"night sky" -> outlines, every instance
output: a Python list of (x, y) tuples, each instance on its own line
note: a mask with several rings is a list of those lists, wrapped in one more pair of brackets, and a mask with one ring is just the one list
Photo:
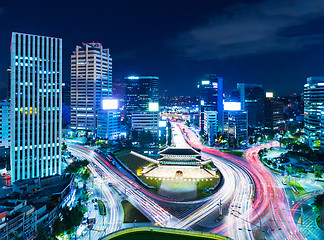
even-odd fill
[(324, 75), (324, 0), (272, 0), (256, 1), (206, 0), (200, 1), (180, 0), (160, 1), (156, 0), (144, 1), (103, 0), (99, 1), (22, 1), (0, 0), (0, 91), (2, 95), (7, 85), (7, 69), (10, 63), (10, 39), (12, 31), (59, 37), (63, 39), (63, 81), (70, 81), (70, 56), (75, 47), (83, 42), (101, 42), (105, 48), (109, 48), (113, 59), (113, 79), (131, 75), (155, 75), (160, 77), (160, 88), (168, 90), (169, 95), (197, 95), (197, 81), (201, 80), (204, 73), (215, 73), (224, 78), (225, 92), (230, 93), (238, 82), (263, 84), (265, 89), (274, 91), (276, 95), (287, 95), (294, 92), (301, 93), (307, 77)]

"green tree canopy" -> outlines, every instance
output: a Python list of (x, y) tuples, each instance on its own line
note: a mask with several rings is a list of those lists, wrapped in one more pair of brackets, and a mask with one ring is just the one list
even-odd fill
[(153, 135), (150, 131), (142, 131), (141, 133), (140, 131), (139, 137), (139, 141), (142, 146), (145, 146), (149, 144), (154, 142)]
[(75, 174), (79, 173), (79, 171), (83, 170), (83, 168), (87, 166), (89, 163), (89, 161), (87, 160), (83, 160), (79, 161), (79, 160), (77, 161), (73, 161), (72, 164), (69, 165), (65, 170), (66, 173)]
[(61, 146), (62, 151), (63, 151), (67, 149), (67, 146), (65, 142), (63, 142)]
[(287, 169), (286, 169), (289, 174), (291, 174), (293, 172), (293, 168), (291, 167), (287, 167)]
[(318, 178), (322, 178), (322, 173), (318, 171), (315, 171), (315, 177)]
[(88, 167), (87, 167), (83, 170), (82, 175), (83, 176), (81, 176), (84, 181), (87, 181), (90, 176), (90, 172)]
[(298, 166), (295, 168), (295, 172), (298, 173), (304, 173), (305, 171), (305, 169), (303, 167), (299, 166)]
[(321, 215), (323, 214), (324, 198), (324, 194), (320, 194), (322, 195), (317, 195), (315, 198), (313, 205), (312, 203), (313, 210), (316, 214)]

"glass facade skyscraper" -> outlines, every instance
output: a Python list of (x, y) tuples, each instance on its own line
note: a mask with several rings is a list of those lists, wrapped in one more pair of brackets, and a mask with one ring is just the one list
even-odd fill
[(304, 85), (304, 128), (306, 139), (310, 147), (316, 147), (316, 140), (320, 141), (322, 128), (321, 123), (321, 115), (324, 111), (324, 76), (319, 77), (311, 77), (307, 78), (307, 84)]
[(199, 82), (198, 86), (200, 93), (200, 129), (204, 131), (204, 118), (205, 120), (204, 113), (206, 111), (217, 111), (218, 117), (217, 121), (218, 131), (222, 132), (223, 128), (223, 78), (221, 77), (216, 76), (216, 74), (205, 74), (203, 80)]
[(39, 177), (44, 177), (57, 174), (61, 174), (61, 150), (62, 114), (61, 110), (62, 102), (62, 39), (50, 37), (19, 33), (13, 32), (11, 42), (11, 153), (10, 157), (11, 161), (11, 177), (12, 183), (18, 180)]
[(271, 98), (266, 98), (265, 102), (264, 115), (265, 132), (270, 134), (277, 133), (283, 133), (285, 127), (284, 114), (284, 107), (282, 102), (276, 101)]
[(248, 114), (246, 111), (242, 110), (233, 111), (229, 110), (225, 110), (224, 113), (224, 135), (227, 137), (232, 137), (236, 139), (238, 141), (244, 141), (248, 139)]
[(124, 78), (125, 82), (125, 103), (124, 108), (126, 124), (131, 126), (131, 120), (132, 112), (137, 111), (148, 111), (148, 106), (149, 102), (159, 102), (159, 77), (153, 76), (131, 76)]
[(248, 123), (250, 127), (257, 128), (263, 128), (264, 126), (264, 95), (265, 97), (264, 90), (261, 84), (254, 84), (238, 83), (237, 86), (237, 91), (238, 89), (241, 105), (241, 109), (247, 111), (248, 113)]

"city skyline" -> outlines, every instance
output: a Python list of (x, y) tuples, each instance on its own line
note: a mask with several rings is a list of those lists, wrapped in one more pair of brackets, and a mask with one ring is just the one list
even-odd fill
[[(110, 49), (114, 64), (113, 79), (119, 79), (131, 75), (155, 75), (160, 77), (162, 90), (167, 88), (169, 95), (199, 95), (195, 85), (202, 80), (204, 74), (215, 73), (224, 79), (224, 89), (227, 94), (239, 83), (256, 83), (263, 84), (265, 90), (273, 91), (278, 95), (289, 95), (294, 92), (301, 94), (305, 78), (313, 76), (320, 76), (324, 74), (321, 65), (324, 48), (319, 44), (323, 42), (321, 28), (324, 15), (324, 4), (314, 1), (304, 1), (296, 0), (291, 4), (287, 1), (263, 1), (226, 1), (226, 3), (210, 2), (197, 6), (189, 2), (184, 6), (180, 3), (174, 3), (170, 9), (167, 2), (155, 1), (154, 3), (145, 1), (138, 5), (130, 1), (96, 4), (103, 9), (109, 8), (111, 14), (103, 15), (100, 9), (95, 12), (88, 12), (87, 18), (82, 19), (78, 13), (83, 10), (85, 5), (69, 3), (63, 5), (46, 3), (46, 9), (42, 3), (5, 2), (0, 5), (0, 20), (6, 24), (1, 30), (0, 44), (2, 55), (0, 62), (0, 88), (5, 96), (4, 89), (7, 85), (7, 69), (10, 65), (8, 50), (11, 31), (61, 37), (64, 41), (63, 52), (63, 82), (70, 81), (70, 58), (75, 46), (81, 42), (100, 42)], [(55, 13), (60, 13), (60, 18), (53, 18)], [(107, 31), (97, 31), (103, 27)], [(38, 11), (39, 8), (51, 10)], [(84, 24), (77, 25), (78, 20)], [(257, 44), (260, 48), (252, 47)], [(246, 31), (240, 32), (243, 27)], [(24, 25), (20, 24), (23, 19)], [(259, 18), (256, 13), (260, 13)]]
[(80, 1), (5, 1), (0, 3), (0, 21), (5, 23), (0, 32), (0, 185), (0, 240), (27, 239), (63, 240), (67, 239), (92, 240), (105, 239), (193, 239), (281, 239), (298, 240), (324, 239), (324, 72), (323, 68), (324, 46), (324, 3), (317, 0), (253, 0), (203, 1), (198, 3), (190, 1)]

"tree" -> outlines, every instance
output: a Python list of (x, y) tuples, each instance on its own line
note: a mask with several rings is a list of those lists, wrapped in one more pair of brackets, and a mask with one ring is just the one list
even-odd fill
[(307, 172), (312, 173), (314, 173), (314, 166), (310, 166), (307, 168)]
[(279, 170), (284, 171), (285, 171), (285, 167), (282, 165), (280, 165), (279, 168)]
[(62, 152), (63, 151), (67, 149), (67, 146), (65, 142), (63, 142), (61, 148)]
[(287, 167), (287, 169), (286, 169), (289, 174), (292, 174), (293, 170), (293, 168), (291, 167)]
[(81, 224), (84, 214), (84, 209), (79, 202), (77, 205), (70, 210), (69, 209), (68, 207), (63, 208), (61, 214), (62, 212), (62, 221), (60, 217), (55, 220), (53, 224), (53, 235), (58, 236), (65, 232), (69, 234), (73, 234), (75, 230), (75, 228)]
[(112, 142), (108, 141), (98, 140), (100, 141), (96, 141), (95, 144), (100, 148), (111, 148), (111, 143)]
[(81, 191), (81, 200), (85, 202), (89, 200), (90, 196), (90, 195), (84, 187)]
[(82, 176), (81, 176), (84, 181), (87, 181), (90, 176), (90, 172), (88, 167), (86, 167), (82, 173)]
[(66, 173), (74, 174), (78, 174), (81, 170), (89, 164), (89, 161), (87, 160), (84, 160), (80, 161), (73, 161), (70, 165), (66, 167), (65, 172)]
[(59, 216), (58, 218), (56, 218), (52, 226), (53, 232), (52, 232), (54, 236), (58, 236), (64, 233), (64, 229), (65, 231), (63, 220), (62, 222)]
[(318, 178), (322, 178), (322, 173), (318, 171), (315, 171), (315, 177)]
[(188, 120), (186, 120), (185, 125), (189, 127), (190, 127), (190, 121)]
[(277, 168), (277, 163), (276, 162), (272, 162), (273, 167), (276, 168)]
[(139, 141), (142, 146), (145, 146), (151, 143), (153, 143), (153, 134), (149, 131), (142, 131), (141, 133), (140, 131), (139, 137)]
[(323, 194), (316, 196), (314, 200), (314, 203), (312, 204), (313, 212), (314, 212), (319, 215), (321, 216), (323, 214), (324, 198), (324, 194)]
[(139, 140), (139, 135), (138, 131), (134, 130), (133, 129), (131, 136), (132, 134), (132, 141), (134, 142), (138, 142)]
[(262, 149), (258, 152), (259, 158), (262, 158), (264, 154), (263, 153), (263, 149)]
[(304, 173), (305, 171), (305, 169), (303, 167), (299, 166), (298, 165), (295, 169), (295, 173)]
[(317, 164), (313, 166), (314, 171), (322, 171), (323, 169), (323, 167)]
[(251, 137), (249, 137), (249, 143), (251, 146), (254, 142), (254, 139)]
[(45, 226), (41, 224), (41, 225), (37, 227), (37, 235), (36, 240), (49, 240), (52, 238), (45, 232), (47, 232)]

